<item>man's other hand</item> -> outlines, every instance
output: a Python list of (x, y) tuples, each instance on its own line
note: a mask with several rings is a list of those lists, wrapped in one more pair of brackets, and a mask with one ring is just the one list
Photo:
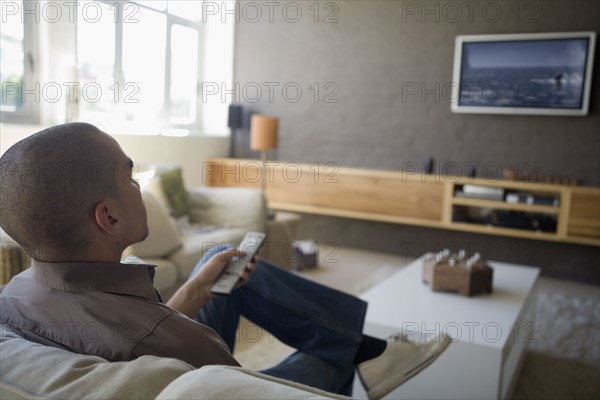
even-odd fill
[[(215, 296), (210, 290), (229, 261), (236, 256), (244, 256), (246, 253), (232, 249), (217, 253), (205, 262), (197, 273), (186, 282), (171, 298), (167, 303), (167, 305), (191, 317), (208, 301)], [(255, 256), (251, 261), (247, 263), (245, 269), (240, 272), (240, 280), (238, 287), (249, 281), (251, 272), (255, 270), (258, 256)]]
[[(226, 250), (216, 254), (209, 259), (192, 279), (198, 279), (211, 287), (212, 287), (227, 264), (233, 257), (240, 256), (245, 256), (244, 252), (232, 249), (230, 250)], [(241, 280), (237, 287), (241, 286), (249, 281), (251, 272), (255, 270), (257, 262), (259, 258), (257, 254), (251, 261), (247, 263), (245, 268), (240, 273)]]

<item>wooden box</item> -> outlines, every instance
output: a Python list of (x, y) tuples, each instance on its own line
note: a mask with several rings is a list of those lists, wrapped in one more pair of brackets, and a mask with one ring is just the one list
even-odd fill
[(446, 291), (457, 292), (462, 295), (467, 296), (471, 296), (482, 293), (491, 293), (492, 289), (493, 269), (486, 264), (477, 253), (467, 260), (465, 259), (464, 254), (452, 255), (445, 252), (427, 255), (423, 265), (423, 281), (431, 286), (432, 291)]

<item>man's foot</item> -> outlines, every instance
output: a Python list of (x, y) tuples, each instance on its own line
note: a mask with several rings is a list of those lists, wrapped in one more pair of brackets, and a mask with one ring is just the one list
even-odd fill
[(420, 372), (433, 362), (448, 346), (451, 342), (451, 338), (444, 334), (437, 336), (434, 340), (422, 344), (409, 341), (403, 334), (399, 333), (391, 336), (387, 341), (387, 346), (384, 352), (377, 357), (357, 365), (360, 378), (370, 400), (379, 399), (387, 394), (406, 381)]

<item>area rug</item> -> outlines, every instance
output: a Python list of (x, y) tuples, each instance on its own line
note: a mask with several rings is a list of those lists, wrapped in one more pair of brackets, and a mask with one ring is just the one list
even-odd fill
[(596, 400), (600, 399), (600, 369), (577, 361), (562, 357), (558, 357), (546, 354), (529, 351), (526, 354), (523, 366), (511, 398), (515, 400), (538, 400), (545, 399), (549, 400), (558, 399)]
[(582, 285), (578, 294), (560, 292), (555, 284), (544, 286), (542, 278), (536, 294), (536, 329), (529, 344), (523, 366), (515, 387), (512, 398), (516, 400), (559, 399), (600, 399), (600, 318), (599, 289)]
[(547, 291), (540, 287), (537, 294), (536, 315), (537, 330), (529, 347), (531, 351), (559, 358), (564, 358), (580, 362), (592, 366), (600, 367), (600, 305), (597, 298), (589, 296), (567, 294)]

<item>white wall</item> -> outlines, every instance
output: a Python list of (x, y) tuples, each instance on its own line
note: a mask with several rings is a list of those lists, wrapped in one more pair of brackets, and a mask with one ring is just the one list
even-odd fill
[(113, 135), (128, 156), (138, 164), (160, 163), (181, 165), (184, 181), (187, 187), (203, 185), (203, 163), (209, 158), (227, 156), (229, 151), (229, 138), (213, 136), (195, 136), (179, 137), (157, 136), (119, 135)]
[(0, 155), (2, 154), (15, 143), (28, 136), (44, 128), (43, 127), (34, 125), (8, 125), (0, 123)]
[[(184, 180), (187, 187), (193, 187), (203, 184), (203, 164), (209, 157), (222, 157), (228, 155), (229, 149), (229, 138), (214, 136), (197, 136), (177, 137), (154, 135), (134, 135), (118, 134), (113, 136), (118, 141), (125, 152), (136, 164), (148, 164), (155, 163), (180, 165), (182, 167)], [(40, 126), (22, 125), (6, 125), (0, 124), (0, 154), (4, 153), (8, 148), (18, 141), (44, 128)]]

